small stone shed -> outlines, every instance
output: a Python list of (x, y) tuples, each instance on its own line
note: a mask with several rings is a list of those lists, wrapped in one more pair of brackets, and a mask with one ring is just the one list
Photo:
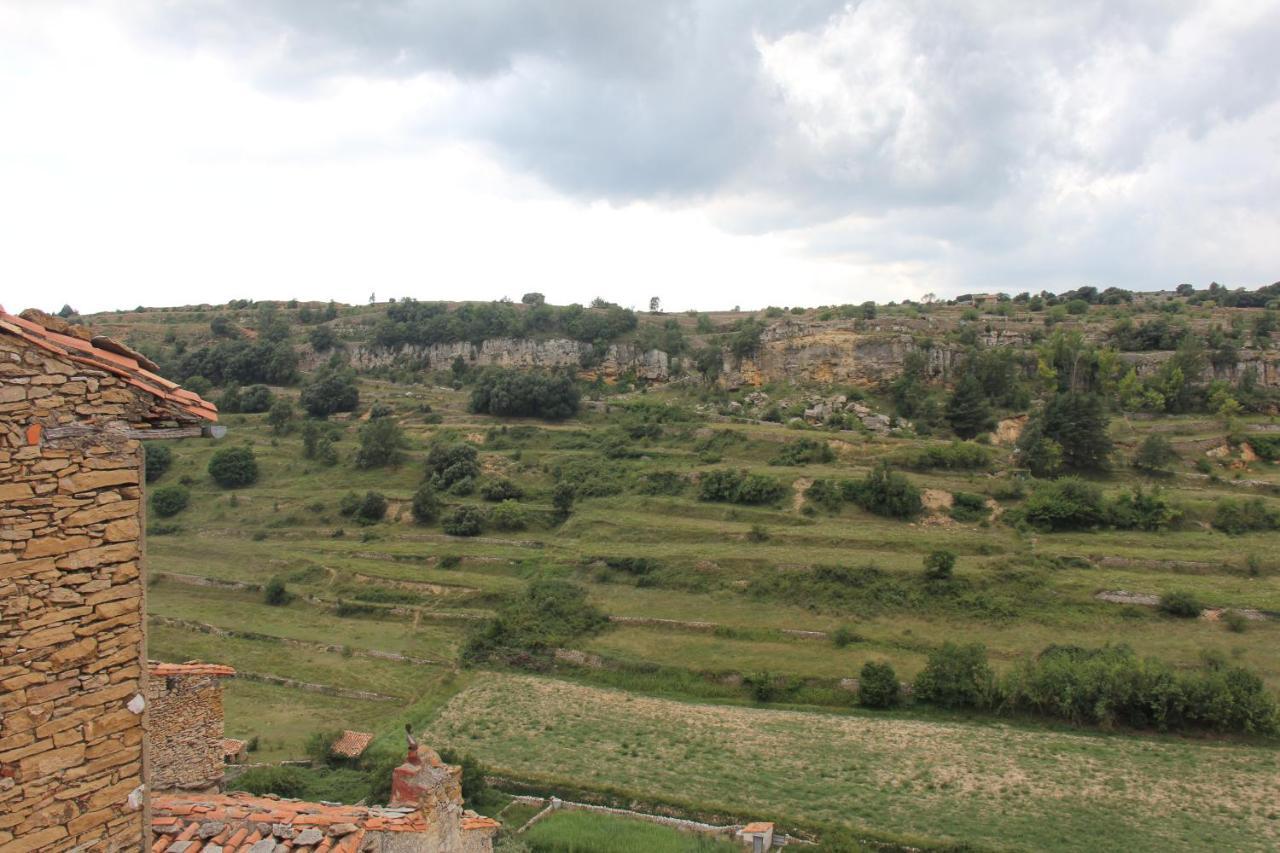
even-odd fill
[(143, 440), (208, 435), (218, 415), (214, 406), (156, 374), (156, 365), (121, 344), (37, 311), (14, 316), (0, 308), (0, 851), (138, 850), (147, 838), (145, 717), (146, 693), (144, 549)]
[(235, 670), (228, 666), (190, 661), (182, 664), (151, 662), (146, 693), (148, 715), (147, 738), (150, 761), (149, 789), (154, 792), (167, 790), (216, 791), (222, 788), (225, 758), (224, 719), (221, 680), (235, 675)]

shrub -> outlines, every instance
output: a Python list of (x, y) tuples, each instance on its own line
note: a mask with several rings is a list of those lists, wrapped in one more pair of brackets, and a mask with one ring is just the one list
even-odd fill
[(457, 536), (477, 536), (482, 532), (484, 520), (484, 513), (480, 508), (470, 505), (463, 505), (458, 507), (444, 519), (442, 527), (446, 534)]
[(366, 524), (373, 524), (382, 520), (385, 516), (388, 507), (388, 503), (385, 497), (379, 493), (369, 490), (362, 499), (354, 513), (355, 518), (360, 522)]
[(509, 479), (502, 478), (483, 482), (480, 488), (480, 494), (486, 501), (499, 502), (510, 500), (517, 500), (523, 497), (523, 491)]
[(501, 368), (489, 368), (480, 374), (469, 401), (469, 412), (502, 416), (519, 416), (538, 417), (550, 420), (562, 420), (576, 414), (580, 404), (580, 394), (575, 383), (568, 375), (560, 374), (549, 376), (537, 373)]
[(284, 581), (277, 577), (273, 577), (268, 582), (264, 588), (263, 599), (265, 603), (271, 606), (282, 606), (288, 603), (292, 599), (292, 595), (288, 591)]
[(523, 594), (506, 599), (496, 609), (496, 614), (469, 638), (462, 652), (463, 661), (473, 662), (495, 657), (512, 657), (517, 653), (538, 653), (562, 646), (581, 636), (597, 632), (607, 625), (607, 617), (587, 601), (586, 591), (577, 585), (558, 579), (537, 579), (531, 582)]
[(837, 648), (843, 648), (860, 639), (859, 635), (849, 628), (845, 626), (841, 626), (831, 633), (831, 638), (833, 645)]
[(1136, 487), (1130, 492), (1122, 493), (1113, 500), (1108, 510), (1110, 523), (1119, 529), (1134, 529), (1151, 531), (1163, 529), (1175, 523), (1182, 515), (1182, 510), (1175, 505), (1157, 488), (1147, 492), (1140, 487)]
[(163, 518), (172, 517), (186, 508), (189, 502), (189, 491), (181, 485), (159, 487), (151, 496), (150, 507), (155, 514)]
[(990, 468), (993, 452), (988, 448), (970, 441), (953, 441), (949, 444), (929, 446), (914, 452), (899, 455), (896, 460), (906, 467), (918, 470), (940, 469), (951, 470), (976, 470)]
[(1240, 534), (1257, 530), (1274, 530), (1280, 527), (1280, 514), (1270, 508), (1261, 497), (1245, 500), (1223, 499), (1217, 502), (1213, 523), (1214, 527), (1230, 534)]
[(761, 524), (757, 523), (752, 525), (747, 534), (747, 539), (752, 542), (757, 543), (761, 543), (769, 540), (770, 536), (768, 529)]
[(355, 382), (354, 374), (350, 371), (326, 367), (319, 371), (302, 391), (299, 398), (301, 406), (313, 417), (325, 417), (332, 413), (354, 411), (359, 403), (359, 394)]
[(1037, 483), (1021, 508), (1022, 515), (1028, 523), (1047, 530), (1064, 530), (1088, 528), (1102, 523), (1107, 519), (1100, 488), (1071, 476), (1057, 481)]
[(480, 476), (480, 469), (477, 450), (470, 445), (459, 443), (435, 444), (429, 450), (426, 461), (426, 472), (433, 486), (438, 489), (447, 489), (466, 479), (474, 479)]
[(274, 397), (269, 388), (264, 385), (258, 384), (252, 386), (240, 394), (240, 411), (246, 413), (260, 413), (268, 411), (272, 406)]
[(501, 502), (488, 513), (488, 520), (495, 529), (506, 531), (514, 531), (526, 529), (527, 523), (525, 512), (515, 500), (508, 499)]
[(858, 690), (858, 701), (862, 706), (874, 708), (887, 708), (896, 705), (898, 701), (900, 686), (895, 670), (889, 662), (878, 662), (868, 661), (863, 666), (860, 672)]
[(920, 490), (901, 474), (892, 470), (886, 463), (881, 463), (861, 481), (845, 481), (842, 485), (843, 496), (870, 512), (891, 518), (908, 519), (917, 516), (923, 509)]
[(703, 472), (699, 484), (699, 496), (700, 500), (747, 504), (761, 504), (774, 502), (782, 498), (786, 492), (786, 487), (776, 479), (764, 475), (749, 474), (744, 470), (721, 469)]
[(1197, 618), (1204, 608), (1201, 602), (1191, 593), (1184, 591), (1173, 591), (1160, 596), (1159, 608), (1162, 612), (1181, 618)]
[(688, 484), (683, 474), (677, 471), (653, 471), (642, 474), (637, 484), (637, 490), (640, 494), (651, 495), (676, 496), (684, 493)]
[(429, 523), (435, 520), (439, 515), (441, 507), (439, 500), (434, 490), (429, 484), (423, 484), (413, 495), (411, 509), (414, 519), (420, 523)]
[(839, 485), (835, 481), (819, 479), (814, 481), (805, 492), (805, 498), (808, 503), (835, 514), (840, 510), (843, 499)]
[(398, 422), (389, 417), (372, 418), (361, 426), (359, 433), (359, 446), (353, 460), (357, 467), (366, 469), (398, 464), (402, 456), (401, 450), (407, 444)]
[(970, 439), (993, 428), (994, 422), (986, 395), (981, 383), (976, 375), (969, 371), (958, 383), (946, 406), (946, 418), (956, 435), (963, 439)]
[(918, 699), (947, 708), (986, 708), (991, 706), (996, 695), (994, 674), (987, 661), (985, 647), (980, 644), (960, 645), (949, 642), (930, 654), (926, 666), (914, 683), (913, 692)]
[(561, 523), (568, 518), (572, 511), (577, 492), (575, 486), (568, 482), (559, 482), (554, 488), (552, 498), (555, 517)]
[(208, 472), (217, 484), (225, 488), (236, 488), (250, 485), (257, 481), (259, 474), (257, 462), (252, 449), (246, 446), (224, 447), (213, 454), (208, 465)]
[(768, 463), (774, 466), (800, 466), (812, 463), (821, 463), (830, 462), (835, 459), (834, 451), (823, 441), (817, 441), (813, 439), (805, 438), (785, 445)]
[(1140, 444), (1133, 460), (1134, 466), (1142, 470), (1150, 472), (1158, 472), (1164, 470), (1177, 461), (1178, 457), (1169, 440), (1162, 435), (1153, 433), (1147, 436)]
[(147, 483), (156, 482), (171, 466), (173, 457), (171, 449), (166, 445), (152, 441), (144, 444), (145, 465), (146, 473), (145, 479)]
[(1038, 475), (1056, 473), (1049, 464), (1055, 444), (1063, 468), (1073, 471), (1102, 470), (1106, 468), (1112, 445), (1108, 432), (1109, 417), (1101, 394), (1078, 392), (1061, 392), (1054, 395), (1045, 406), (1030, 419), (1018, 442), (1018, 448), (1026, 464)]
[(284, 435), (291, 431), (295, 414), (292, 402), (284, 398), (280, 398), (273, 403), (267, 417), (267, 421), (275, 435)]
[(924, 558), (924, 573), (926, 578), (930, 580), (947, 580), (951, 578), (956, 561), (956, 556), (954, 552), (945, 549), (933, 551)]
[(340, 498), (338, 506), (340, 514), (344, 516), (352, 516), (359, 510), (361, 503), (360, 497), (355, 492), (349, 492)]
[(985, 496), (978, 494), (958, 491), (953, 493), (953, 504), (950, 511), (951, 516), (958, 521), (967, 522), (975, 522), (986, 518), (989, 513)]
[(1234, 610), (1228, 610), (1222, 616), (1222, 620), (1227, 629), (1235, 633), (1242, 633), (1246, 631), (1248, 626), (1248, 620), (1244, 615)]
[(738, 491), (735, 502), (745, 504), (763, 504), (775, 502), (783, 497), (786, 493), (786, 487), (780, 482), (768, 476), (756, 474), (750, 474), (742, 482)]

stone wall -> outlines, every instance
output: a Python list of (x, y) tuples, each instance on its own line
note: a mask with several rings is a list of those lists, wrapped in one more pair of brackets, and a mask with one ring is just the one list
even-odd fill
[[(357, 346), (351, 352), (351, 363), (361, 369), (395, 365), (446, 371), (458, 357), (469, 367), (495, 366), (528, 369), (581, 368), (585, 356), (591, 364), (593, 347), (590, 343), (566, 339), (544, 340), (500, 338), (482, 341), (478, 345), (468, 342), (402, 347), (392, 349), (370, 346)], [(651, 381), (666, 381), (671, 377), (668, 354), (658, 350), (646, 351), (628, 343), (610, 344), (597, 364), (581, 373), (588, 377), (600, 376), (611, 381), (632, 370), (638, 378)]]
[(219, 676), (203, 674), (164, 675), (153, 672), (147, 686), (148, 723), (147, 736), (150, 760), (150, 789), (154, 791), (177, 790), (218, 790), (222, 788), (224, 720), (221, 680)]
[(142, 519), (140, 444), (120, 433), (102, 432), (74, 438), (48, 439), (44, 430), (59, 425), (141, 420), (147, 406), (116, 377), (72, 364), (0, 334), (0, 852), (66, 850), (93, 843), (92, 850), (137, 849), (144, 836), (142, 702), (136, 699), (144, 688), (144, 616), (140, 542)]

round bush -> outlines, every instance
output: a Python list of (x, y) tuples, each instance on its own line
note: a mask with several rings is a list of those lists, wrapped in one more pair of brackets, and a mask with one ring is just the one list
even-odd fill
[(364, 497), (355, 513), (357, 520), (363, 523), (371, 524), (382, 520), (386, 513), (388, 506), (386, 498), (378, 492), (368, 491)]
[(151, 510), (160, 517), (167, 518), (175, 515), (185, 509), (189, 502), (189, 493), (187, 489), (178, 485), (161, 487), (152, 493), (150, 502)]
[(421, 523), (428, 523), (434, 521), (439, 515), (441, 507), (438, 497), (429, 484), (424, 484), (414, 494), (412, 501), (411, 509), (414, 519)]
[(168, 446), (154, 442), (148, 442), (144, 446), (146, 477), (146, 482), (151, 483), (158, 479), (168, 470), (172, 463), (172, 452)]
[(527, 525), (526, 517), (524, 512), (515, 500), (504, 500), (490, 511), (489, 519), (493, 527), (499, 530), (508, 531), (523, 530)]
[(246, 446), (226, 447), (217, 451), (210, 460), (207, 471), (216, 483), (225, 488), (235, 488), (251, 485), (257, 481), (259, 474), (257, 462), (252, 449)]
[(469, 505), (464, 505), (457, 508), (445, 518), (442, 527), (446, 534), (457, 536), (475, 536), (480, 534), (483, 528), (484, 516), (483, 512), (477, 507)]
[(858, 700), (861, 705), (874, 708), (887, 708), (896, 705), (898, 701), (900, 685), (894, 668), (887, 662), (875, 662), (869, 661), (862, 667), (859, 679)]
[(925, 578), (932, 580), (948, 580), (952, 575), (956, 560), (956, 554), (948, 550), (935, 550), (926, 556), (924, 562)]
[(1173, 591), (1160, 596), (1159, 609), (1163, 612), (1181, 618), (1197, 618), (1203, 609), (1203, 605), (1193, 594), (1183, 591)]

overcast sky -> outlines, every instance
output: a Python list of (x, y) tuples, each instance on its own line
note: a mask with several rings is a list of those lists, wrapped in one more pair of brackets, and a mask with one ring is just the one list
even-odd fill
[(1258, 286), (1280, 278), (1280, 2), (1127, 2), (719, 0), (199, 0), (91, 2), (0, 0), (0, 303), (10, 310), (71, 304), (80, 310), (254, 299), (488, 299), (541, 290), (554, 304), (604, 298), (639, 307), (656, 294), (668, 309), (862, 302), (992, 290), (1059, 290), (1086, 284), (1155, 289), (1187, 282)]

